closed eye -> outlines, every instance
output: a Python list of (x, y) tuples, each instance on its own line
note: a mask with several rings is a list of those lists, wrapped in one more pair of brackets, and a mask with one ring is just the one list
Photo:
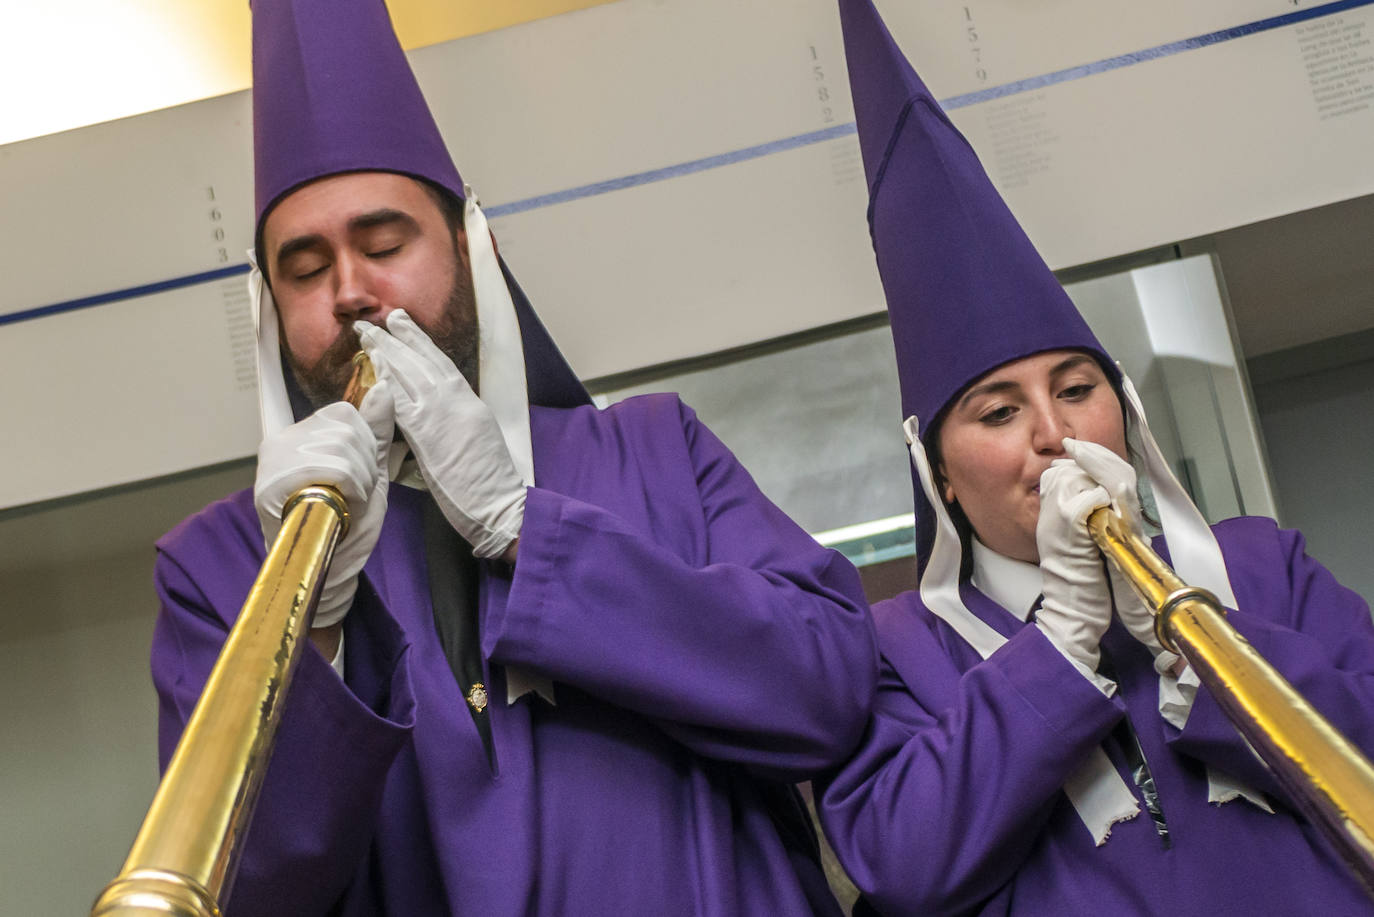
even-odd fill
[(375, 259), (380, 259), (388, 257), (397, 253), (401, 250), (402, 245), (398, 244), (389, 248), (367, 252), (367, 257)]

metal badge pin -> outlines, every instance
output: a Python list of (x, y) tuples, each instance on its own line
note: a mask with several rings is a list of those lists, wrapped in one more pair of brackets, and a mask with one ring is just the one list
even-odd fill
[(466, 699), (469, 705), (478, 713), (482, 713), (488, 705), (488, 695), (485, 686), (479, 682), (473, 684), (466, 695)]

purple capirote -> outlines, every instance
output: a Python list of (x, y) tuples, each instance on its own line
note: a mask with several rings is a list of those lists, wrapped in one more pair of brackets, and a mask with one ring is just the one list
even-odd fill
[(395, 172), (425, 179), (463, 199), (463, 183), (394, 32), (384, 0), (256, 0), (252, 3), (256, 217), (259, 230), (268, 211), (289, 191), (314, 179), (347, 172), (370, 170)]
[(1051, 349), (1080, 349), (1092, 352), (1111, 373), (1114, 365), (991, 183), (971, 146), (946, 115), (894, 41), (870, 0), (839, 0), (851, 87), (870, 198), (868, 220), (887, 301), (896, 350), (904, 416), (918, 416), (922, 438), (957, 394), (982, 375), (1009, 361)]

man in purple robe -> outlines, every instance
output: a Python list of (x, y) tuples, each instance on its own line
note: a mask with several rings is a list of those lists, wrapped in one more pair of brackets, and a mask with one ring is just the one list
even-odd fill
[(1374, 748), (1374, 630), (1366, 604), (1305, 554), (1302, 536), (1265, 519), (1239, 517), (1209, 528), (1167, 469), (1130, 385), (1087, 327), (994, 190), (970, 148), (905, 60), (869, 0), (839, 0), (858, 126), (870, 193), (870, 225), (893, 328), (915, 480), (918, 562), (917, 589), (874, 607), (882, 661), (873, 717), (857, 755), (827, 781), (820, 806), (821, 821), (839, 857), (865, 896), (857, 914), (1361, 914), (1374, 912), (1374, 903), (1250, 750), (1185, 662), (1158, 645), (1148, 611), (1105, 566), (1081, 523), (1089, 510), (1105, 504), (1138, 521), (1133, 457), (1149, 479), (1164, 534), (1154, 542), (1185, 579), (1222, 597), (1235, 627), (1329, 719), (1367, 753)]
[[(233, 915), (629, 914), (792, 915), (836, 913), (793, 785), (841, 762), (859, 739), (874, 687), (877, 652), (856, 573), (842, 557), (821, 548), (767, 500), (721, 442), (674, 395), (644, 396), (597, 411), (496, 255), (483, 216), (452, 165), (379, 0), (256, 0), (254, 13), (257, 265), (250, 282), (257, 317), (264, 432), (255, 491), (236, 494), (191, 517), (160, 541), (156, 577), (162, 608), (152, 649), (164, 767), (262, 560), (286, 495), (312, 480), (342, 489), (354, 519), (336, 554), (298, 671), (226, 913)], [(360, 345), (373, 357), (379, 380), (358, 409), (337, 401), (349, 357)]]

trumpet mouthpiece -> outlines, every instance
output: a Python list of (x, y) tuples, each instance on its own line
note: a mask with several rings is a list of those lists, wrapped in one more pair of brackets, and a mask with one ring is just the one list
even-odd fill
[(376, 377), (373, 365), (366, 352), (360, 350), (353, 356), (352, 361), (354, 368), (344, 392), (343, 400), (359, 409), (366, 394), (376, 383)]

